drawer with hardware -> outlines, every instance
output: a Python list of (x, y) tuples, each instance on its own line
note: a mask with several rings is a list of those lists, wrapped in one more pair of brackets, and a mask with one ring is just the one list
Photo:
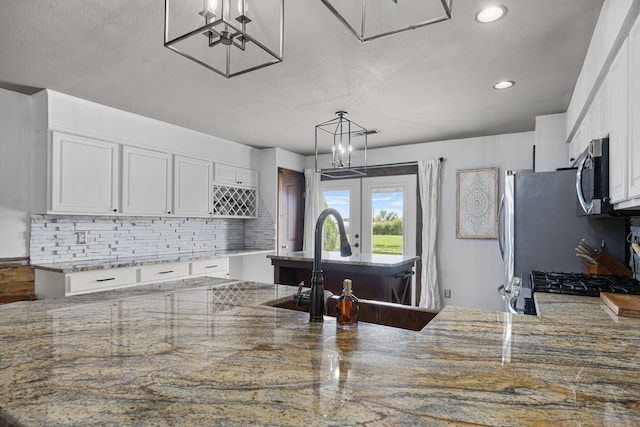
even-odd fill
[(65, 275), (66, 283), (66, 290), (68, 295), (89, 292), (93, 291), (130, 285), (135, 283), (135, 268), (120, 268), (116, 269), (109, 269), (70, 273)]
[(149, 282), (153, 281), (155, 282), (183, 278), (189, 275), (189, 262), (182, 262), (180, 263), (166, 263), (154, 265), (147, 265), (139, 267), (138, 272), (138, 282)]
[(209, 259), (199, 260), (191, 262), (191, 268), (190, 275), (210, 275), (218, 277), (224, 277), (228, 274), (229, 270), (229, 258), (216, 258), (214, 259)]

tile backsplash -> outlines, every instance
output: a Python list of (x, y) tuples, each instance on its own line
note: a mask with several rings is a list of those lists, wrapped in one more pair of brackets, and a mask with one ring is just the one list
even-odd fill
[(93, 259), (111, 259), (135, 257), (170, 256), (220, 250), (251, 249), (260, 250), (270, 250), (275, 248), (275, 224), (260, 201), (258, 219), (177, 218), (173, 217), (72, 216), (48, 215), (31, 215), (30, 259), (32, 263), (68, 262)]

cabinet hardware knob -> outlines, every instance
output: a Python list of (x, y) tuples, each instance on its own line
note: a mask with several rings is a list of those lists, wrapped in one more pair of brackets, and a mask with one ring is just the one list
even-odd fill
[(171, 212), (169, 211), (166, 213), (171, 214)]
[(117, 212), (117, 209), (113, 209), (113, 212)]
[(355, 243), (353, 246), (356, 248), (359, 248), (360, 244), (359, 246), (359, 243)]

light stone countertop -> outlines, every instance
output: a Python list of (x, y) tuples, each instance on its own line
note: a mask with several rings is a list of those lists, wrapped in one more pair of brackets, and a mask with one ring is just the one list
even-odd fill
[(223, 250), (212, 252), (198, 252), (183, 254), (150, 256), (124, 257), (109, 259), (90, 259), (71, 262), (45, 263), (35, 263), (31, 264), (34, 268), (56, 272), (67, 273), (115, 268), (135, 267), (136, 266), (182, 262), (237, 256), (257, 255), (274, 253), (274, 250), (262, 250), (240, 249), (238, 250)]
[(446, 306), (420, 333), (361, 322), (355, 331), (336, 330), (334, 318), (326, 317), (323, 324), (308, 324), (308, 314), (262, 305), (267, 301), (287, 298), (296, 291), (296, 287), (202, 278), (62, 299), (14, 303), (0, 307), (0, 425), (63, 426), (133, 425), (138, 426), (275, 425), (514, 425), (640, 425), (640, 319), (618, 318), (594, 298), (539, 294), (541, 317)]
[[(329, 252), (323, 251), (321, 257), (323, 263), (347, 264), (376, 267), (395, 267), (400, 266), (409, 262), (416, 262), (421, 257), (415, 256), (380, 254), (357, 254), (347, 257), (341, 257), (338, 252)], [(280, 260), (303, 261), (313, 262), (314, 257), (313, 252), (298, 251), (275, 255), (267, 255), (268, 258)]]

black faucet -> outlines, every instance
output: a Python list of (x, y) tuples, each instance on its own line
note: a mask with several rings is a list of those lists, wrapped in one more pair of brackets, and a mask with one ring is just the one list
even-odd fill
[(314, 256), (309, 305), (310, 322), (323, 322), (323, 317), (325, 310), (324, 287), (324, 281), (322, 273), (322, 265), (321, 256), (324, 220), (330, 215), (333, 215), (337, 220), (340, 237), (340, 252), (341, 256), (346, 257), (352, 255), (351, 246), (347, 239), (343, 220), (339, 212), (332, 207), (321, 212), (317, 220), (315, 229)]

